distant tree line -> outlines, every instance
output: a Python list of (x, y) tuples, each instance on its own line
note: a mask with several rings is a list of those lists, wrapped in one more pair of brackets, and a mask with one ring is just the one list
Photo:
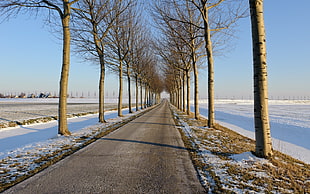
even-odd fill
[(49, 92), (45, 93), (42, 92), (38, 94), (30, 93), (32, 94), (27, 94), (23, 92), (21, 92), (21, 93), (17, 95), (11, 94), (6, 95), (1, 93), (0, 94), (0, 98), (57, 98), (57, 96), (54, 96), (50, 93)]
[[(62, 29), (63, 51), (62, 67), (59, 91), (59, 118), (58, 133), (62, 135), (70, 135), (67, 126), (67, 107), (68, 79), (70, 64), (71, 42), (74, 46), (74, 51), (86, 60), (97, 64), (100, 68), (100, 76), (98, 85), (99, 97), (99, 122), (105, 122), (104, 115), (104, 88), (106, 68), (116, 73), (119, 79), (118, 104), (118, 115), (122, 117), (123, 87), (123, 79), (128, 80), (129, 112), (132, 112), (131, 101), (131, 82), (135, 82), (136, 100), (136, 110), (147, 107), (152, 102), (159, 102), (161, 92), (165, 90), (169, 92), (171, 102), (190, 116), (190, 85), (193, 75), (194, 87), (194, 119), (200, 119), (198, 99), (199, 94), (198, 87), (198, 69), (206, 62), (208, 71), (208, 125), (211, 129), (215, 123), (214, 96), (214, 53), (223, 51), (227, 45), (227, 40), (234, 35), (233, 30), (238, 19), (247, 16), (249, 6), (242, 0), (182, 0), (154, 1), (152, 13), (154, 20), (162, 33), (156, 38), (152, 37), (151, 31), (142, 15), (143, 6), (136, 1), (130, 0), (13, 0), (1, 0), (0, 5), (0, 15), (4, 18), (9, 18), (19, 14), (27, 13), (40, 17), (43, 10), (48, 12), (48, 21), (58, 21)], [(268, 111), (267, 78), (264, 22), (263, 17), (263, 0), (249, 0), (252, 29), (253, 51), (254, 86), (256, 146), (256, 155), (263, 157), (272, 156), (272, 151)]]

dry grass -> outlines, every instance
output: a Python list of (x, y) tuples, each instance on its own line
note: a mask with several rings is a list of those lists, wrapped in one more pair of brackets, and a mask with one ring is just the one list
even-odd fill
[[(274, 150), (274, 157), (263, 161), (265, 162), (247, 161), (241, 165), (240, 162), (235, 162), (231, 157), (235, 155), (247, 152), (254, 152), (255, 148), (255, 141), (217, 124), (214, 128), (206, 128), (207, 120), (203, 118), (196, 120), (177, 110), (173, 109), (174, 114), (178, 114), (174, 121), (180, 126), (179, 118), (187, 123), (195, 134), (195, 138), (186, 136), (181, 128), (180, 130), (185, 145), (190, 151), (190, 155), (194, 165), (201, 176), (207, 176), (209, 180), (214, 181), (213, 186), (212, 183), (204, 183), (206, 188), (215, 193), (229, 193), (237, 190), (243, 193), (252, 192), (275, 193), (310, 193), (310, 165), (306, 164), (280, 152)], [(218, 160), (217, 164), (211, 164), (206, 162), (210, 156), (214, 156)], [(200, 154), (201, 150), (207, 150), (209, 155)]]

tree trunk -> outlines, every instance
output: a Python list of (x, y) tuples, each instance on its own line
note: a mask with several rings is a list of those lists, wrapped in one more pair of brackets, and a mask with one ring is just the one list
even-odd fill
[(128, 87), (128, 96), (129, 100), (128, 98), (129, 102), (128, 100), (129, 106), (129, 113), (132, 113), (131, 98), (131, 86), (130, 71), (129, 73), (130, 69), (128, 64), (127, 67), (127, 73)]
[(211, 38), (209, 22), (208, 10), (205, 6), (204, 13), (204, 25), (205, 35), (204, 33), (206, 45), (205, 46), (207, 55), (208, 63), (208, 127), (210, 128), (214, 127), (215, 121), (214, 99), (214, 66), (212, 42)]
[(187, 115), (190, 115), (190, 111), (191, 113), (190, 108), (190, 71), (188, 70), (186, 71), (187, 77)]
[(135, 79), (136, 84), (135, 82), (136, 86), (136, 111), (140, 110), (139, 109), (139, 98), (138, 100), (139, 96), (139, 92), (138, 81), (138, 77), (136, 74)]
[(67, 118), (67, 105), (68, 83), (69, 72), (70, 62), (70, 42), (71, 38), (70, 33), (70, 6), (68, 0), (64, 0), (64, 12), (62, 16), (63, 39), (63, 61), (61, 75), (60, 82), (59, 103), (59, 108), (58, 129), (58, 134), (67, 136), (71, 134), (69, 130), (68, 131)]
[(144, 108), (146, 108), (147, 100), (147, 87), (145, 83), (145, 88), (144, 101)]
[(104, 118), (104, 87), (105, 71), (105, 66), (103, 57), (104, 56), (100, 57), (100, 71), (99, 88), (99, 122), (102, 123), (106, 122)]
[(199, 99), (198, 82), (198, 70), (196, 62), (194, 60), (193, 64), (194, 78), (194, 103), (195, 119), (199, 119), (199, 101), (198, 103)]
[(122, 111), (122, 106), (123, 90), (123, 65), (121, 60), (119, 63), (119, 90), (118, 105), (118, 116), (121, 117), (123, 116)]
[[(103, 43), (99, 40), (98, 35), (97, 25), (96, 22), (92, 22), (93, 30), (93, 37), (96, 49), (97, 54), (98, 54), (100, 65), (100, 69), (99, 88), (99, 122), (102, 123), (106, 122), (104, 118), (104, 89), (105, 71), (104, 50), (104, 45), (101, 44)], [(93, 17), (92, 19), (94, 19)]]
[(263, 0), (249, 0), (251, 16), (252, 32), (253, 56), (254, 80), (254, 110), (256, 145), (256, 155), (259, 157), (270, 157), (273, 155), (272, 148), (269, 119), (268, 108), (268, 92), (267, 73), (266, 50), (265, 29), (264, 25), (263, 8)]
[(140, 79), (140, 104), (142, 110), (143, 108), (143, 89), (142, 82)]
[(182, 110), (184, 113), (186, 108), (185, 103), (185, 83), (186, 75), (184, 71), (183, 72), (182, 87), (182, 102), (183, 108), (182, 109), (184, 110)]

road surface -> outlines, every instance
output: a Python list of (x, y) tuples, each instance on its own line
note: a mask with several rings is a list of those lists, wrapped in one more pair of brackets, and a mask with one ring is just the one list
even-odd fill
[(94, 143), (81, 150), (34, 176), (15, 186), (3, 193), (107, 193), (205, 193), (204, 189), (201, 185), (182, 141), (179, 133), (175, 127), (169, 108), (168, 102), (163, 102), (161, 105), (119, 129), (113, 133), (98, 140)]

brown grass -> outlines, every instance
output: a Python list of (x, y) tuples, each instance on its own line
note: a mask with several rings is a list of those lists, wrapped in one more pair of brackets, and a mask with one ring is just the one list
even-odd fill
[[(181, 125), (177, 119), (181, 119), (187, 123), (195, 133), (200, 143), (201, 144), (193, 146), (194, 140), (189, 138), (180, 130), (185, 146), (190, 149), (190, 155), (194, 165), (197, 170), (204, 170), (206, 175), (211, 176), (216, 184), (216, 188), (211, 188), (213, 192), (230, 192), (229, 189), (224, 191), (222, 188), (224, 183), (226, 187), (237, 187), (242, 190), (261, 192), (268, 193), (272, 192), (287, 193), (310, 193), (310, 165), (306, 164), (280, 152), (274, 150), (274, 157), (270, 158), (267, 163), (249, 163), (247, 169), (231, 161), (231, 155), (247, 152), (254, 152), (255, 148), (255, 141), (239, 134), (229, 129), (218, 124), (213, 128), (206, 128), (207, 119), (203, 118), (196, 120), (177, 110), (172, 108), (173, 112), (177, 114), (175, 121), (177, 125)], [(225, 182), (215, 175), (214, 170), (209, 164), (203, 163), (202, 156), (198, 154), (198, 149), (200, 146), (208, 150), (213, 154), (217, 156), (223, 161), (228, 161), (223, 165), (219, 167), (225, 170), (228, 176), (232, 177), (232, 181)]]

